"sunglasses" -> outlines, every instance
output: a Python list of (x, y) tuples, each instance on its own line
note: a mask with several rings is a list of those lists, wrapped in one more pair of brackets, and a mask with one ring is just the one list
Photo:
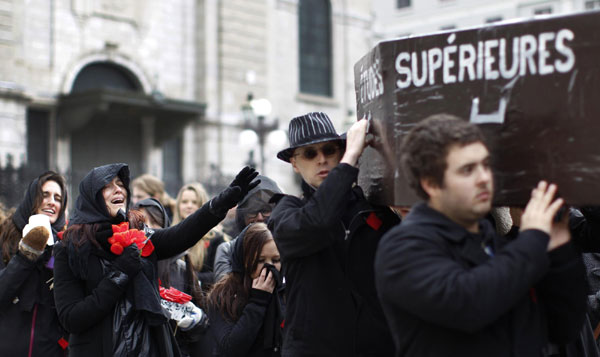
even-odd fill
[(295, 153), (293, 156), (301, 155), (305, 160), (311, 160), (315, 159), (318, 155), (319, 151), (326, 157), (330, 157), (337, 154), (340, 150), (339, 146), (335, 144), (326, 144), (319, 148), (310, 147), (303, 150), (305, 151)]
[(259, 210), (261, 211), (246, 214), (246, 218), (249, 219), (253, 219), (257, 217), (259, 213), (265, 218), (269, 217), (271, 213), (271, 210)]

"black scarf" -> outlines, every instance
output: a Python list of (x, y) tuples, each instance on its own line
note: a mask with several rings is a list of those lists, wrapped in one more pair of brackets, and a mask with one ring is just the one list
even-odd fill
[[(34, 210), (35, 200), (36, 197), (41, 190), (39, 179), (47, 173), (44, 173), (30, 183), (28, 188), (26, 191), (22, 200), (19, 204), (14, 213), (12, 218), (13, 222), (21, 232), (22, 232), (31, 215), (35, 214)], [(62, 192), (63, 200), (58, 218), (51, 226), (54, 240), (56, 241), (56, 234), (64, 228), (65, 222), (65, 206), (64, 202), (67, 202), (67, 191)]]
[[(110, 244), (106, 241), (112, 234), (112, 224), (117, 224), (126, 221), (126, 213), (121, 212), (115, 217), (111, 217), (102, 194), (102, 189), (117, 176), (121, 179), (127, 192), (127, 208), (129, 204), (131, 195), (129, 187), (130, 182), (128, 165), (122, 163), (106, 165), (92, 169), (84, 178), (79, 186), (79, 194), (69, 224), (97, 224), (101, 229), (97, 231), (94, 237), (103, 249), (97, 249), (87, 242), (76, 248), (70, 238), (67, 242), (70, 269), (83, 280), (87, 278), (87, 266), (90, 253), (93, 253), (106, 261), (110, 262), (118, 257), (110, 252)], [(145, 315), (147, 321), (151, 324), (160, 324), (165, 320), (161, 310), (157, 284), (153, 283), (156, 279), (156, 270), (150, 259), (142, 258), (142, 273), (138, 273), (128, 285), (126, 295), (129, 300), (133, 302), (135, 310), (149, 312)]]

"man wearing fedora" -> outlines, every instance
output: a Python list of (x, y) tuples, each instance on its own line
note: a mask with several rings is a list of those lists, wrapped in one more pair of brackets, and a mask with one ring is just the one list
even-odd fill
[(365, 147), (367, 120), (359, 120), (348, 131), (346, 139), (337, 134), (328, 116), (318, 111), (291, 119), (289, 130), (290, 147), (278, 153), (278, 158), (289, 163), (302, 178), (303, 197), (283, 196), (273, 210), (268, 224), (282, 257), (286, 282), (286, 312), (282, 356), (389, 356), (393, 354), (393, 342), (375, 291), (374, 278), (374, 255), (382, 234), (401, 221), (389, 208), (370, 204), (356, 183), (358, 174), (357, 162)]

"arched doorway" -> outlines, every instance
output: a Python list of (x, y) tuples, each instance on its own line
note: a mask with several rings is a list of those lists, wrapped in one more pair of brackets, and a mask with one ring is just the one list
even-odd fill
[[(59, 136), (69, 138), (70, 146), (70, 180), (74, 189), (89, 170), (96, 166), (114, 162), (124, 162), (129, 164), (132, 178), (147, 171), (162, 176), (169, 187), (181, 186), (181, 160), (181, 151), (163, 150), (166, 154), (172, 156), (163, 159), (159, 166), (168, 168), (168, 172), (163, 171), (157, 172), (150, 167), (150, 154), (154, 148), (176, 148), (181, 146), (180, 139), (184, 126), (192, 120), (201, 120), (205, 106), (198, 103), (169, 99), (157, 92), (150, 95), (144, 93), (139, 81), (133, 73), (123, 66), (109, 62), (93, 62), (83, 67), (74, 79), (70, 94), (60, 98), (57, 120)], [(72, 191), (74, 198), (79, 192)]]

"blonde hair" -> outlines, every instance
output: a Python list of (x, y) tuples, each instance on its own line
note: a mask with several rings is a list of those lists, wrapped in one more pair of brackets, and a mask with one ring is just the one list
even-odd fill
[(161, 180), (154, 176), (149, 174), (144, 174), (134, 179), (131, 183), (131, 190), (135, 187), (145, 192), (152, 197), (156, 198), (164, 207), (170, 209), (172, 213), (176, 207), (176, 201), (165, 191), (164, 184)]
[[(188, 251), (188, 256), (193, 267), (197, 271), (201, 271), (204, 263), (207, 249), (207, 245), (209, 245), (211, 240), (220, 234), (221, 234), (226, 242), (230, 240), (229, 236), (225, 234), (219, 224), (210, 231), (204, 236), (192, 247)], [(209, 199), (207, 192), (201, 184), (196, 182), (184, 185), (179, 191), (176, 200), (176, 207), (173, 218), (173, 224), (177, 224), (183, 220), (180, 214), (179, 207), (181, 203), (183, 192), (189, 190), (195, 192), (199, 207), (205, 204)]]
[(179, 191), (176, 198), (175, 202), (175, 209), (173, 212), (173, 225), (177, 224), (183, 220), (180, 213), (179, 207), (181, 203), (183, 192), (189, 190), (195, 192), (197, 199), (199, 208), (200, 207), (205, 204), (209, 200), (208, 195), (202, 184), (196, 182), (194, 183), (190, 183), (183, 186)]

